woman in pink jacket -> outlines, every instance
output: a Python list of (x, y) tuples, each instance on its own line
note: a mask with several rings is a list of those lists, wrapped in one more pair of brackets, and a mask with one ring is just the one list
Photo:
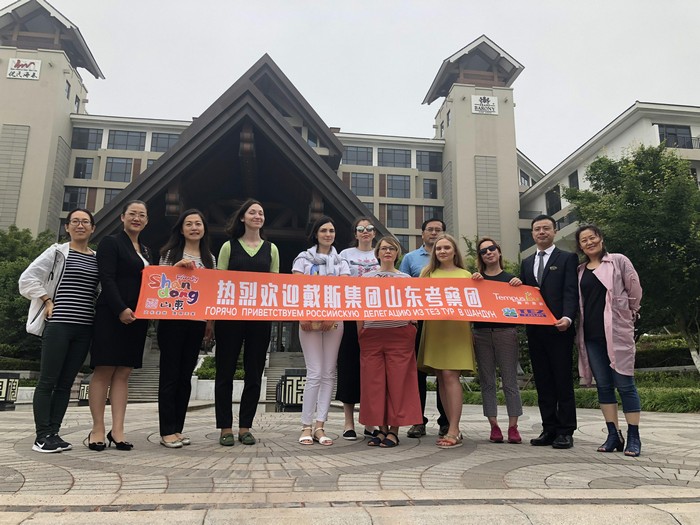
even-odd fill
[[(599, 402), (606, 422), (608, 433), (606, 441), (598, 448), (599, 452), (623, 451), (626, 456), (638, 456), (641, 451), (639, 428), (641, 405), (633, 377), (635, 356), (634, 323), (638, 315), (642, 293), (638, 275), (629, 259), (622, 254), (608, 253), (605, 248), (603, 235), (596, 225), (583, 225), (574, 232), (578, 249), (586, 259), (578, 268), (580, 323), (577, 335), (579, 352), (579, 374), (589, 386), (595, 376)], [(628, 428), (627, 446), (618, 425), (618, 407), (614, 389), (618, 390)]]

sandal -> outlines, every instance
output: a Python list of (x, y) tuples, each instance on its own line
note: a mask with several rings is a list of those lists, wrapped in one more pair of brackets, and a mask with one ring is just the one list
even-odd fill
[[(313, 439), (311, 432), (312, 432), (312, 427), (310, 426), (303, 426), (302, 429), (302, 434), (298, 441), (300, 444), (305, 445), (312, 445), (314, 440)], [(309, 433), (305, 435), (305, 432)]]
[(372, 438), (368, 440), (368, 446), (380, 446), (382, 443), (386, 438), (386, 434), (384, 434), (381, 430), (377, 429), (373, 432), (373, 436)]
[(441, 439), (437, 443), (437, 447), (443, 449), (447, 449), (461, 447), (463, 444), (463, 437), (461, 433), (457, 435), (447, 434)]
[[(381, 443), (379, 446), (382, 448), (392, 448), (398, 446), (400, 442), (398, 437), (396, 433), (390, 431), (386, 433), (386, 437)], [(389, 436), (393, 436), (395, 439), (395, 441), (390, 439), (389, 440)]]
[[(321, 426), (313, 431), (313, 440), (324, 446), (328, 446), (333, 445), (333, 440), (325, 435), (325, 430)], [(317, 438), (317, 434), (319, 431), (324, 434)]]

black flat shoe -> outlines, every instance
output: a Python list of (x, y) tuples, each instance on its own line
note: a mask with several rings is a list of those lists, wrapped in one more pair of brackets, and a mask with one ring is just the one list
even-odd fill
[(125, 451), (129, 451), (133, 448), (133, 444), (129, 442), (124, 441), (118, 442), (113, 439), (111, 429), (107, 435), (108, 445), (110, 448), (113, 442), (115, 445), (117, 450)]
[(106, 447), (106, 446), (104, 442), (92, 442), (90, 441), (91, 435), (91, 431), (86, 439), (88, 449), (90, 450), (97, 451), (104, 451)]
[(552, 445), (556, 437), (556, 435), (552, 433), (545, 432), (543, 431), (538, 437), (530, 440), (530, 444), (533, 446), (547, 446)]
[(569, 435), (558, 435), (552, 443), (552, 447), (556, 449), (568, 449), (574, 447), (574, 440), (573, 436)]

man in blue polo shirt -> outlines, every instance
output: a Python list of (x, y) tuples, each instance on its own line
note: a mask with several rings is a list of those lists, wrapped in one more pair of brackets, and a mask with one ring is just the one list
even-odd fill
[[(438, 236), (445, 232), (446, 226), (442, 219), (430, 218), (422, 223), (422, 237), (423, 245), (417, 249), (406, 254), (401, 262), (400, 271), (415, 277), (419, 277), (422, 270), (429, 262), (431, 253)], [(418, 370), (418, 383), (423, 415), (423, 424), (412, 425), (406, 435), (412, 438), (419, 438), (426, 435), (426, 424), (429, 420), (425, 417), (426, 393), (426, 374)], [(440, 414), (438, 421), (440, 438), (447, 433), (449, 424), (442, 405), (438, 390), (437, 395), (437, 407)], [(423, 321), (419, 321), (415, 344), (416, 356), (419, 349)]]

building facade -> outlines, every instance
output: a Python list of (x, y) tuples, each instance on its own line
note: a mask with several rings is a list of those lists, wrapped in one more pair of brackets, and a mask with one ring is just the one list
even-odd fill
[[(654, 145), (664, 141), (690, 160), (695, 173), (700, 165), (700, 108), (637, 102), (547, 174), (516, 148), (514, 83), (524, 66), (484, 35), (443, 61), (422, 103), (441, 102), (435, 113), (433, 137), (422, 138), (349, 133), (325, 125), (279, 71), (273, 75), (281, 84), (265, 94), (287, 126), (297, 134), (297, 147), (311, 148), (324, 168), (318, 173), (330, 172), (345, 189), (339, 195), (351, 204), (332, 206), (346, 214), (369, 213), (387, 230), (397, 236), (407, 251), (421, 245), (420, 226), (426, 218), (442, 218), (453, 235), (472, 239), (486, 235), (499, 239), (506, 259), (515, 260), (532, 252), (530, 220), (540, 212), (555, 216), (560, 230), (557, 242), (568, 245), (575, 225), (569, 205), (562, 197), (562, 187), (586, 187), (585, 168), (600, 154), (615, 156), (638, 144)], [(194, 135), (195, 122), (91, 115), (86, 112), (87, 94), (79, 69), (100, 79), (105, 78), (76, 26), (44, 0), (19, 0), (0, 12), (0, 228), (16, 225), (37, 232), (47, 229), (60, 233), (62, 220), (73, 207), (85, 207), (97, 213), (122, 199), (125, 188), (144, 188), (142, 178), (165, 177), (165, 168), (155, 169), (163, 155), (173, 149), (184, 135)], [(288, 211), (302, 227), (314, 214), (322, 213), (325, 196), (317, 179), (295, 211)], [(260, 155), (251, 154), (237, 172), (251, 189), (254, 177), (265, 176)], [(274, 63), (264, 58), (243, 77), (256, 82), (264, 72), (276, 71)], [(186, 205), (178, 187), (166, 191), (164, 210)], [(270, 135), (261, 122), (250, 147), (264, 150)], [(282, 237), (296, 238), (294, 234), (278, 229)], [(285, 152), (283, 163), (292, 162)]]

